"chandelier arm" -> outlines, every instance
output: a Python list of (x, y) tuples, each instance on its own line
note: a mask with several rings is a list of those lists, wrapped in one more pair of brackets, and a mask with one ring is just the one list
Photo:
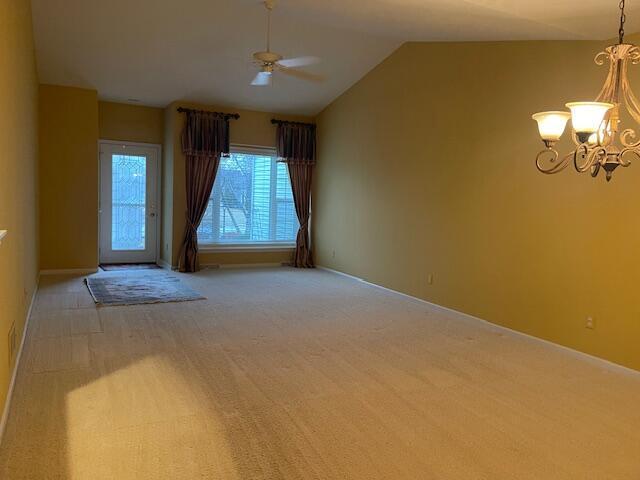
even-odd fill
[[(597, 164), (600, 165), (605, 161), (607, 154), (605, 147), (596, 147), (590, 150), (587, 145), (583, 144), (574, 151), (573, 159), (574, 157), (574, 167), (579, 173), (583, 173), (589, 170), (593, 166)], [(579, 164), (578, 157), (586, 158), (585, 163)]]
[(636, 158), (640, 159), (640, 151), (636, 148), (623, 148), (618, 155), (618, 162), (620, 166), (627, 167), (631, 164), (632, 160), (626, 160), (625, 157), (631, 155), (635, 155)]
[(636, 65), (640, 63), (640, 48), (637, 46), (633, 45), (629, 49), (627, 54), (628, 58), (632, 65)]
[(571, 139), (574, 144), (576, 147), (577, 148), (581, 146), (582, 144), (579, 139), (575, 131), (573, 129), (571, 132)]
[(617, 123), (615, 119), (610, 115), (608, 115), (603, 122), (602, 127), (598, 133), (598, 137), (599, 145), (605, 146), (610, 145), (614, 141), (615, 137), (615, 132), (617, 127)]
[(600, 66), (604, 65), (606, 59), (610, 59), (610, 54), (606, 51), (599, 51), (594, 58), (594, 62), (595, 64)]
[[(557, 162), (559, 155), (558, 151), (552, 148), (548, 148), (539, 152), (536, 157), (536, 167), (541, 173), (550, 174), (558, 173), (563, 170), (568, 166), (573, 153), (570, 153), (564, 156), (560, 162)], [(547, 162), (551, 165), (548, 167), (544, 167)]]
[(625, 129), (620, 135), (620, 143), (625, 147), (630, 149), (634, 149), (640, 147), (640, 140), (634, 141), (637, 137), (636, 132), (632, 129)]
[(609, 58), (611, 63), (607, 76), (601, 89), (599, 93), (596, 98), (596, 101), (605, 102), (610, 102), (614, 99), (616, 86), (615, 88), (616, 81), (615, 80), (616, 74), (616, 70), (613, 64), (613, 60), (609, 52), (600, 52), (594, 59), (595, 63), (599, 65), (603, 65), (604, 61), (600, 59), (601, 55)]
[(622, 92), (626, 107), (629, 113), (636, 122), (640, 124), (640, 103), (636, 97), (630, 86), (629, 81), (627, 76), (625, 75), (622, 82)]

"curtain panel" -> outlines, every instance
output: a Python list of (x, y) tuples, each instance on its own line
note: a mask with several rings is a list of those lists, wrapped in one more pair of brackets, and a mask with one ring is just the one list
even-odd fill
[(287, 165), (290, 178), (296, 213), (299, 221), (300, 227), (296, 237), (296, 247), (292, 265), (297, 268), (313, 268), (314, 266), (309, 233), (311, 209), (311, 192), (313, 172), (316, 158), (316, 126), (311, 124), (280, 122), (277, 128), (276, 148), (278, 157)]
[(182, 151), (185, 155), (186, 197), (186, 224), (183, 243), (179, 255), (178, 263), (179, 271), (184, 272), (194, 272), (199, 269), (198, 260), (198, 245), (197, 230), (204, 215), (215, 180), (221, 155), (229, 154), (229, 121), (227, 116), (218, 113), (186, 110), (186, 122), (181, 139)]

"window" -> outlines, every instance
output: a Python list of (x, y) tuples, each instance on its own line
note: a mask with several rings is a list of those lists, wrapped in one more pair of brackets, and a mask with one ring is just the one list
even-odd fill
[(286, 164), (277, 162), (275, 151), (267, 149), (232, 148), (230, 156), (221, 158), (215, 182), (204, 217), (198, 229), (199, 244), (208, 245), (294, 245), (299, 225), (295, 211), (289, 176)]
[(112, 250), (144, 250), (146, 246), (145, 237), (146, 201), (146, 157), (130, 155), (112, 155)]

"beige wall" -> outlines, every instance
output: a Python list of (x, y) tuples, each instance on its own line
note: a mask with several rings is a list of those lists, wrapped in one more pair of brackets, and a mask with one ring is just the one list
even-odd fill
[(26, 0), (15, 0), (0, 3), (0, 28), (2, 39), (0, 43), (0, 103), (4, 113), (0, 118), (0, 230), (8, 230), (8, 234), (0, 246), (0, 413), (4, 406), (15, 357), (9, 358), (8, 347), (8, 336), (11, 325), (15, 324), (17, 345), (22, 337), (27, 311), (36, 286), (38, 266), (38, 217), (37, 184), (38, 180), (37, 147), (38, 134), (37, 111), (38, 91), (31, 20), (30, 2)]
[[(536, 111), (562, 108), (566, 101), (595, 98), (607, 69), (593, 65), (592, 58), (603, 45), (598, 42), (513, 42), (509, 43), (407, 43), (319, 115), (319, 154), (314, 197), (314, 238), (318, 263), (349, 274), (640, 370), (640, 305), (637, 291), (640, 280), (640, 189), (640, 164), (616, 171), (610, 183), (568, 170), (554, 177), (539, 174), (533, 160), (542, 145), (530, 115)], [(586, 316), (595, 317), (596, 330), (585, 329)], [(639, 84), (638, 72), (634, 72), (635, 85)]]
[(98, 104), (96, 91), (65, 87), (40, 85), (40, 176), (40, 209), (41, 213), (40, 230), (40, 262), (42, 270), (63, 269), (86, 269), (97, 268), (98, 256)]
[[(237, 120), (231, 120), (230, 135), (230, 143), (237, 144), (270, 147), (275, 147), (275, 127), (270, 120), (275, 117), (281, 119), (296, 121), (310, 121), (310, 117), (280, 115), (266, 112), (251, 111), (181, 102), (174, 102), (168, 106), (165, 112), (165, 140), (163, 200), (163, 259), (167, 258), (167, 252), (171, 251), (171, 265), (177, 265), (178, 256), (184, 233), (185, 225), (186, 196), (185, 189), (185, 158), (181, 151), (180, 137), (185, 121), (185, 114), (177, 112), (177, 107), (184, 107), (226, 112), (237, 112), (241, 117)], [(210, 253), (200, 252), (200, 264), (238, 264), (279, 263), (291, 261), (292, 253), (288, 251), (280, 252), (236, 252)], [(171, 209), (166, 208), (171, 201), (173, 208), (173, 218), (169, 218)], [(172, 189), (171, 196), (167, 193)]]
[(140, 143), (162, 144), (164, 140), (164, 109), (158, 108), (101, 101), (98, 106), (99, 116), (99, 138), (106, 140), (117, 140)]

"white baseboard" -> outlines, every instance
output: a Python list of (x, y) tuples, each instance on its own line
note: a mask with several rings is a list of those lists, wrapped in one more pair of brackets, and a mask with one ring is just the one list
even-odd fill
[(0, 445), (1, 445), (8, 420), (9, 413), (18, 370), (22, 355), (28, 329), (32, 311), (38, 289), (38, 280), (36, 280), (36, 285), (33, 292), (24, 325), (19, 348), (16, 355), (10, 382), (7, 391), (4, 407), (0, 421)]
[(220, 267), (220, 265), (218, 264), (200, 263), (199, 266), (201, 270), (206, 269), (219, 269)]
[(166, 270), (175, 270), (175, 268), (170, 264), (166, 261), (162, 259), (159, 259), (157, 262), (158, 265), (162, 268)]
[(349, 274), (323, 266), (317, 266), (318, 269), (349, 278), (366, 284), (373, 287), (384, 290), (427, 305), (433, 310), (458, 319), (476, 322), (481, 322), (487, 326), (497, 330), (506, 331), (519, 336), (557, 348), (570, 353), (573, 355), (597, 364), (603, 367), (636, 376), (640, 376), (640, 371), (630, 368), (596, 356), (525, 333), (505, 326), (499, 325), (478, 317), (416, 297), (379, 285)]
[(42, 276), (51, 275), (63, 275), (67, 274), (84, 275), (95, 273), (99, 270), (96, 267), (91, 269), (62, 269), (42, 270), (38, 273)]
[(290, 265), (287, 263), (253, 263), (251, 264), (200, 264), (201, 267), (213, 268), (228, 269), (233, 269), (256, 268), (268, 268), (288, 266)]

